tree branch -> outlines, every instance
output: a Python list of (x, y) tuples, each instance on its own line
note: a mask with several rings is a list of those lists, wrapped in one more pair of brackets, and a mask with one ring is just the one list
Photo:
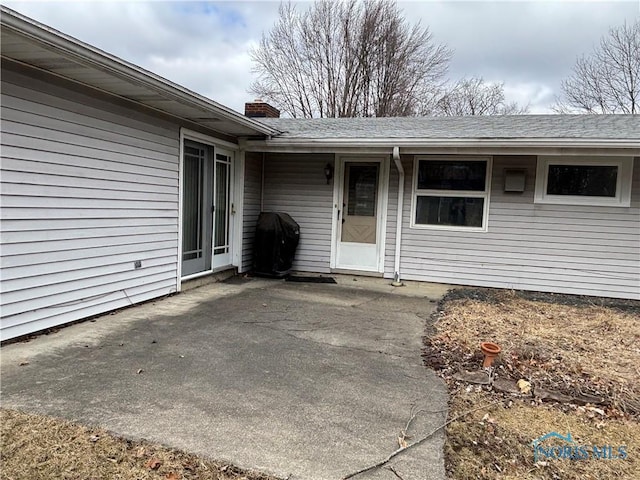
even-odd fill
[(415, 447), (423, 443), (436, 433), (450, 424), (476, 411), (484, 409), (499, 403), (501, 402), (501, 400), (497, 400), (466, 411), (450, 419), (437, 427), (413, 443), (405, 447), (399, 448), (382, 460), (378, 462), (343, 476), (341, 480), (347, 480), (356, 476), (374, 469), (382, 467), (399, 454), (407, 450)]

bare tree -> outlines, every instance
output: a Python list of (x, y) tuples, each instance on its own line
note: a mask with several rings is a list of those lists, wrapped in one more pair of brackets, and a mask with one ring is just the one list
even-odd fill
[(447, 90), (443, 94), (436, 103), (432, 114), (450, 116), (483, 115), (511, 115), (528, 113), (528, 105), (523, 107), (514, 102), (506, 102), (503, 83), (487, 83), (480, 77), (472, 77), (459, 81)]
[(560, 84), (564, 96), (556, 100), (556, 104), (553, 108), (560, 113), (580, 112), (605, 114), (610, 113), (622, 113), (631, 114), (640, 113), (640, 19), (633, 24), (610, 29), (608, 35), (602, 38), (590, 56), (581, 56), (574, 65), (572, 75)]
[(277, 22), (269, 33), (264, 34), (258, 47), (252, 50), (253, 71), (259, 75), (250, 90), (254, 94), (271, 102), (292, 117), (308, 117), (408, 116), (418, 114), (442, 83), (451, 55), (450, 49), (434, 42), (428, 28), (407, 23), (396, 4), (387, 0), (351, 0), (339, 2), (320, 0), (300, 14), (291, 3), (281, 3)]

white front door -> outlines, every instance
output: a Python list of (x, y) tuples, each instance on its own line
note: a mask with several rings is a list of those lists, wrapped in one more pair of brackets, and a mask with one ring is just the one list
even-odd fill
[(383, 273), (383, 261), (382, 252), (384, 241), (384, 230), (383, 225), (385, 202), (383, 185), (386, 164), (383, 158), (369, 158), (343, 157), (338, 162), (339, 174), (336, 178), (338, 191), (338, 213), (335, 243), (336, 249), (335, 268)]

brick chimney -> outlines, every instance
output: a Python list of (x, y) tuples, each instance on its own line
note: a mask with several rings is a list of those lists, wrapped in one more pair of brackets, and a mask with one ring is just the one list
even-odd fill
[(252, 118), (280, 118), (280, 112), (279, 110), (260, 99), (256, 99), (252, 102), (245, 103), (245, 116)]

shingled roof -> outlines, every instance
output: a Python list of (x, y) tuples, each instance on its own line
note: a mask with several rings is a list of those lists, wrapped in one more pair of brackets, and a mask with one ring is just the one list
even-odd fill
[(385, 118), (320, 118), (310, 119), (268, 118), (260, 119), (261, 122), (282, 132), (276, 139), (384, 139), (400, 138), (406, 139), (570, 139), (637, 140), (640, 149), (640, 115), (519, 115), (515, 116), (421, 117)]

